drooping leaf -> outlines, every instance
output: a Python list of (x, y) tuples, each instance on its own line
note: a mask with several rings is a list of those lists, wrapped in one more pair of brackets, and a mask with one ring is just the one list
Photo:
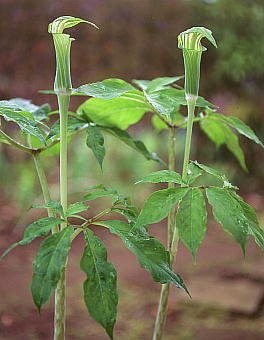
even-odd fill
[(182, 199), (179, 204), (179, 205), (176, 217), (176, 223), (180, 238), (186, 246), (186, 247), (190, 249), (192, 253), (194, 261), (196, 261), (196, 256), (197, 250), (204, 238), (206, 230), (207, 217), (207, 213), (206, 208), (204, 197), (200, 189), (196, 188), (191, 188)]
[(182, 179), (181, 175), (178, 173), (173, 171), (167, 170), (159, 170), (161, 171), (154, 172), (149, 174), (145, 176), (140, 180), (135, 183), (136, 184), (143, 182), (145, 183), (149, 182), (150, 183), (157, 183), (164, 182), (181, 184), (185, 184)]
[(209, 174), (217, 178), (221, 181), (223, 182), (223, 187), (230, 188), (235, 188), (229, 181), (225, 175), (221, 172), (210, 167), (209, 167), (197, 162), (198, 161), (194, 161), (190, 163), (192, 163)]
[(96, 126), (89, 125), (87, 129), (87, 137), (86, 142), (87, 146), (91, 149), (99, 164), (102, 170), (102, 165), (105, 155), (104, 138), (102, 133), (101, 132), (101, 128)]
[(84, 290), (84, 300), (91, 317), (104, 327), (110, 339), (113, 339), (113, 328), (116, 321), (118, 297), (117, 288), (117, 274), (113, 265), (107, 261), (107, 251), (103, 243), (99, 238), (95, 236), (91, 230), (87, 229), (83, 232), (85, 233), (86, 246), (81, 261), (81, 270), (85, 272), (87, 276), (83, 286)]
[(11, 121), (16, 123), (25, 134), (27, 134), (32, 135), (36, 137), (45, 145), (46, 145), (45, 139), (44, 138), (43, 133), (39, 127), (38, 128), (38, 123), (30, 112), (21, 110), (19, 106), (16, 104), (9, 101), (0, 101), (0, 115), (2, 115), (6, 121)]
[(51, 217), (47, 217), (38, 220), (34, 222), (27, 226), (24, 232), (22, 240), (10, 246), (1, 256), (1, 258), (3, 257), (10, 251), (14, 248), (19, 245), (26, 245), (32, 242), (35, 238), (39, 237), (46, 236), (51, 229), (62, 222), (62, 219)]
[(148, 160), (153, 160), (159, 163), (164, 164), (164, 163), (158, 156), (155, 152), (149, 152), (145, 145), (142, 141), (138, 140), (136, 140), (129, 134), (125, 131), (114, 127), (110, 128), (104, 128), (104, 130), (117, 138), (141, 154)]
[(139, 262), (140, 266), (150, 272), (154, 281), (162, 283), (170, 283), (175, 285), (179, 288), (184, 289), (188, 293), (187, 289), (181, 277), (173, 272), (170, 268), (169, 261), (169, 254), (161, 243), (142, 229), (137, 229), (137, 232), (131, 232), (131, 226), (121, 221), (115, 220), (105, 221), (95, 222), (95, 224), (106, 226), (114, 234), (118, 235), (122, 240), (125, 246), (131, 251), (135, 254)]
[(101, 99), (108, 100), (119, 97), (123, 94), (129, 91), (134, 90), (134, 87), (130, 84), (121, 79), (109, 78), (111, 79), (106, 79), (102, 81), (94, 83), (83, 85), (79, 87), (75, 90), (73, 91), (73, 95), (76, 91), (79, 94), (83, 94), (89, 96)]
[(179, 187), (170, 188), (156, 191), (149, 196), (145, 202), (139, 215), (137, 222), (137, 226), (156, 223), (160, 221), (168, 215), (171, 210), (172, 206), (177, 203), (181, 199), (182, 199), (187, 192), (188, 188)]
[(33, 275), (31, 287), (31, 291), (34, 302), (39, 311), (43, 304), (47, 302), (51, 294), (56, 288), (56, 287), (61, 275), (61, 271), (66, 264), (68, 254), (70, 247), (71, 242), (70, 238), (74, 231), (73, 227), (69, 226), (60, 231), (49, 236), (42, 242), (37, 255), (33, 263)]
[(79, 106), (77, 112), (86, 120), (91, 121), (98, 125), (106, 127), (115, 127), (123, 130), (127, 129), (131, 125), (137, 123), (142, 117), (145, 113), (150, 111), (150, 107), (140, 99), (135, 101), (135, 100), (128, 97), (124, 98), (123, 97), (109, 100), (105, 100), (94, 98), (89, 99)]
[(223, 125), (220, 121), (209, 116), (209, 117), (200, 121), (200, 126), (201, 128), (204, 132), (216, 145), (218, 147), (225, 143), (226, 139), (226, 135), (224, 129), (223, 130)]
[(206, 188), (206, 194), (209, 202), (212, 207), (213, 214), (215, 219), (219, 223), (223, 226), (224, 230), (231, 234), (242, 248), (243, 252), (245, 252), (245, 246), (247, 241), (248, 235), (248, 227), (250, 223), (249, 219), (245, 215), (243, 209), (239, 203), (227, 189), (217, 188)]
[(50, 208), (52, 209), (54, 213), (58, 213), (59, 214), (63, 217), (65, 216), (64, 213), (63, 209), (60, 203), (56, 201), (52, 200), (47, 203), (43, 205), (44, 204), (40, 205), (32, 205), (31, 208)]
[(264, 232), (263, 228), (259, 225), (259, 222), (256, 213), (252, 207), (245, 202), (244, 202), (242, 198), (236, 194), (230, 191), (230, 195), (238, 202), (241, 207), (243, 211), (243, 213), (248, 221), (248, 233), (254, 237), (255, 241), (264, 252)]

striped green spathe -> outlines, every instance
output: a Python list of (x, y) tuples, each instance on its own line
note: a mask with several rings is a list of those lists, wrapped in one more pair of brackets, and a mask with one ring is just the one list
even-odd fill
[(178, 37), (178, 47), (183, 50), (184, 63), (185, 69), (185, 89), (186, 97), (191, 98), (196, 98), (198, 94), (199, 89), (200, 75), (200, 68), (201, 58), (202, 52), (207, 49), (201, 44), (201, 39), (205, 37), (216, 47), (217, 47), (215, 39), (214, 39), (210, 30), (203, 27), (194, 27), (181, 33)]
[(64, 29), (72, 27), (80, 23), (86, 23), (90, 24), (95, 27), (98, 28), (95, 24), (82, 19), (76, 18), (69, 16), (63, 16), (56, 19), (48, 25), (48, 32), (52, 34), (56, 53), (56, 74), (54, 84), (54, 90), (58, 95), (58, 93), (70, 95), (72, 87), (71, 79), (70, 62), (70, 52), (71, 44), (74, 39), (70, 37), (70, 35), (62, 33)]

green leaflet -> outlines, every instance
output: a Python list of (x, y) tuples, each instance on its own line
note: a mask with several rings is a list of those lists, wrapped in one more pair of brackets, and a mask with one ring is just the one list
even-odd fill
[(205, 190), (209, 202), (212, 207), (212, 209), (215, 220), (223, 226), (224, 230), (231, 234), (235, 239), (241, 247), (245, 254), (245, 246), (247, 241), (248, 235), (249, 226), (251, 222), (245, 214), (241, 205), (234, 197), (232, 193), (226, 189), (218, 188), (209, 188)]
[(221, 181), (223, 182), (223, 187), (228, 188), (235, 188), (233, 189), (237, 188), (233, 186), (228, 180), (224, 174), (219, 171), (212, 168), (199, 163), (196, 161), (194, 161), (189, 164), (193, 164), (206, 172), (211, 175), (217, 178)]
[(2, 258), (14, 248), (19, 245), (26, 245), (32, 242), (35, 238), (39, 237), (46, 236), (51, 229), (62, 222), (62, 219), (51, 217), (46, 217), (33, 222), (28, 226), (25, 228), (22, 240), (10, 246), (1, 256), (1, 258)]
[(101, 99), (108, 100), (119, 97), (125, 93), (136, 89), (130, 84), (121, 79), (111, 78), (98, 82), (89, 84), (82, 85), (75, 90), (73, 90), (73, 94), (80, 94), (89, 96)]
[(157, 91), (163, 89), (165, 86), (170, 85), (178, 81), (179, 80), (184, 78), (184, 76), (178, 76), (174, 77), (160, 77), (149, 81), (147, 88), (145, 90), (148, 92)]
[(153, 152), (149, 152), (145, 145), (142, 141), (133, 139), (133, 137), (125, 131), (114, 127), (105, 127), (104, 130), (117, 138), (141, 154), (148, 160), (152, 160), (157, 162), (161, 164), (165, 163), (159, 158), (157, 154)]
[(145, 113), (151, 110), (149, 106), (144, 102), (144, 98), (140, 95), (136, 97), (130, 97), (126, 93), (126, 97), (116, 98), (107, 101), (102, 99), (92, 98), (86, 101), (80, 105), (77, 111), (85, 120), (89, 120), (93, 122), (98, 125), (108, 127), (115, 127), (123, 130), (127, 129), (131, 125), (137, 123), (142, 117)]
[(188, 164), (187, 177), (186, 184), (190, 185), (191, 184), (199, 177), (203, 174), (203, 170), (198, 166), (192, 162)]
[(82, 202), (85, 202), (99, 198), (107, 196), (111, 196), (116, 195), (116, 192), (111, 190), (98, 190), (91, 192), (84, 196), (82, 200)]
[(56, 201), (52, 200), (47, 203), (43, 205), (32, 205), (31, 208), (51, 208), (55, 214), (56, 213), (57, 213), (63, 217), (65, 216), (64, 213), (63, 209), (60, 203)]
[[(69, 134), (74, 132), (87, 125), (87, 122), (82, 119), (78, 117), (68, 116), (67, 127), (68, 132)], [(53, 138), (61, 136), (60, 135), (60, 119), (58, 119), (52, 126), (49, 133), (48, 138)]]
[(70, 238), (74, 231), (73, 227), (69, 226), (58, 232), (49, 236), (42, 242), (37, 255), (33, 263), (33, 275), (31, 287), (31, 291), (34, 302), (40, 312), (40, 310), (43, 304), (47, 302), (51, 294), (56, 288), (56, 287), (61, 275), (61, 271), (66, 263), (68, 254), (70, 247), (71, 242)]
[[(153, 107), (157, 111), (168, 119), (172, 117), (170, 115), (179, 110), (179, 105), (188, 105), (185, 96), (185, 91), (176, 89), (164, 89), (149, 93), (145, 92), (145, 96), (147, 100)], [(199, 96), (197, 100), (196, 106), (201, 107), (217, 107), (210, 102)]]
[(140, 266), (150, 272), (154, 281), (162, 283), (171, 283), (184, 290), (188, 293), (188, 291), (181, 277), (173, 272), (170, 268), (169, 261), (169, 254), (161, 243), (153, 237), (147, 233), (142, 230), (137, 229), (136, 232), (131, 232), (131, 226), (121, 221), (115, 220), (110, 221), (105, 221), (95, 222), (95, 224), (105, 226), (110, 229), (110, 232), (119, 236), (122, 240), (125, 246), (131, 251), (135, 254), (139, 262)]
[(104, 327), (110, 339), (113, 339), (113, 328), (116, 321), (118, 297), (117, 288), (117, 274), (113, 265), (107, 261), (107, 251), (103, 243), (99, 238), (95, 236), (91, 230), (87, 229), (84, 232), (85, 235), (86, 245), (80, 264), (81, 264), (81, 270), (85, 272), (87, 276), (83, 286), (84, 292), (84, 299), (88, 310), (91, 317)]
[(90, 206), (86, 206), (83, 202), (76, 202), (74, 203), (69, 205), (67, 210), (65, 214), (67, 217), (71, 217), (71, 216), (81, 212), (86, 211), (89, 207)]
[(182, 179), (181, 175), (176, 172), (168, 170), (162, 170), (160, 171), (154, 172), (149, 174), (145, 176), (140, 180), (135, 183), (136, 184), (143, 182), (145, 183), (149, 182), (150, 183), (157, 183), (164, 182), (181, 184), (185, 184)]
[(11, 121), (16, 123), (25, 134), (31, 135), (37, 137), (45, 146), (46, 144), (45, 140), (43, 134), (43, 133), (39, 127), (38, 126), (38, 122), (36, 121), (31, 113), (27, 111), (24, 111), (16, 104), (6, 100), (2, 100), (4, 101), (0, 101), (0, 113), (6, 121)]
[(187, 192), (188, 188), (179, 187), (170, 188), (156, 191), (149, 196), (145, 202), (140, 213), (136, 224), (137, 226), (142, 225), (150, 224), (159, 222), (168, 215), (173, 205), (177, 203), (181, 199), (182, 199)]
[(105, 155), (104, 138), (102, 133), (101, 132), (101, 128), (96, 126), (89, 125), (86, 131), (87, 131), (87, 135), (86, 142), (87, 146), (91, 149), (99, 164), (102, 170), (102, 165)]
[(206, 230), (207, 216), (206, 206), (205, 202), (204, 197), (200, 189), (196, 188), (190, 188), (189, 190), (179, 203), (179, 205), (176, 217), (176, 223), (180, 238), (186, 246), (186, 247), (190, 249), (192, 253), (194, 261), (196, 261), (196, 256), (197, 250), (199, 246), (202, 242), (204, 238)]
[(264, 147), (263, 143), (262, 143), (251, 128), (242, 121), (239, 118), (230, 116), (231, 117), (227, 117), (223, 115), (215, 113), (209, 113), (210, 115), (211, 116), (219, 120), (229, 124), (230, 126), (234, 128), (241, 134), (250, 139), (261, 146)]
[(33, 104), (31, 100), (24, 99), (20, 98), (14, 98), (9, 100), (10, 101), (8, 102), (16, 104), (22, 111), (25, 111), (30, 112), (36, 121), (40, 121), (48, 118), (48, 114), (51, 110), (51, 108), (49, 104), (47, 104), (47, 103), (40, 106)]
[(242, 149), (240, 148), (238, 138), (226, 124), (221, 120), (211, 116), (209, 116), (201, 121), (200, 120), (200, 125), (202, 129), (206, 134), (216, 145), (218, 147), (223, 144), (226, 144), (227, 148), (233, 153), (238, 160), (242, 168), (247, 171), (244, 154)]

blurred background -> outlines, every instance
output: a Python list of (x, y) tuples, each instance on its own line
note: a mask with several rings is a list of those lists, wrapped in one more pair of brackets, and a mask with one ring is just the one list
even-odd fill
[[(191, 26), (204, 26), (212, 30), (218, 44), (218, 50), (210, 47), (203, 55), (200, 94), (220, 107), (219, 112), (240, 118), (253, 128), (257, 135), (263, 140), (264, 122), (264, 98), (262, 94), (264, 89), (264, 5), (263, 0), (87, 0), (64, 1), (0, 0), (0, 100), (16, 97), (30, 99), (36, 104), (50, 103), (53, 110), (57, 108), (56, 100), (53, 96), (38, 94), (39, 89), (52, 89), (55, 69), (55, 58), (52, 40), (47, 31), (47, 24), (58, 16), (69, 15), (93, 21), (100, 27), (99, 31), (83, 24), (71, 29), (71, 35), (76, 38), (72, 50), (72, 77), (74, 86), (114, 77), (130, 81), (134, 79), (150, 79), (161, 76), (172, 76), (184, 74), (181, 52), (177, 47), (177, 34)], [(263, 320), (264, 290), (263, 254), (250, 241), (245, 259), (236, 244), (213, 221), (209, 220), (207, 236), (199, 251), (197, 264), (193, 265), (190, 253), (181, 244), (175, 270), (185, 278), (193, 297), (192, 302), (176, 289), (172, 289), (165, 340), (210, 340), (263, 339), (264, 331)], [(80, 136), (71, 144), (69, 158), (70, 169), (69, 178), (70, 201), (78, 200), (84, 188), (91, 185), (102, 183), (132, 197), (133, 202), (138, 208), (155, 188), (148, 184), (135, 186), (133, 183), (151, 171), (160, 169), (159, 165), (151, 161), (146, 161), (143, 157), (111, 137), (106, 138), (107, 153), (102, 172), (85, 144), (84, 136)], [(48, 339), (52, 337), (52, 303), (46, 306), (40, 316), (36, 312), (28, 290), (31, 278), (31, 262), (39, 244), (37, 240), (30, 246), (14, 250), (0, 265), (1, 274), (0, 285), (0, 340), (15, 339)], [(128, 253), (116, 238), (100, 231), (100, 235), (108, 247), (110, 260), (115, 264), (119, 273), (119, 317), (116, 328), (116, 338), (129, 340), (150, 339), (160, 286), (152, 282), (148, 274), (138, 268), (133, 256)], [(18, 240), (25, 226), (45, 212), (28, 210), (32, 203), (42, 203), (42, 198), (31, 157), (1, 143), (0, 148), (0, 217), (1, 249)], [(223, 146), (217, 149), (197, 126), (194, 130), (192, 158), (211, 165), (226, 172), (232, 182), (240, 187), (240, 193), (256, 210), (262, 223), (264, 219), (263, 196), (264, 189), (263, 152), (260, 147), (242, 137), (238, 138), (244, 151), (249, 174), (242, 170), (233, 155)], [(106, 339), (104, 332), (86, 313), (82, 300), (82, 286), (83, 276), (79, 269), (82, 241), (78, 240), (73, 246), (69, 264), (68, 315), (68, 339)], [(166, 161), (166, 131), (159, 133), (153, 130), (147, 114), (140, 123), (128, 128), (131, 134), (144, 142), (150, 151), (154, 151)], [(46, 156), (44, 160), (54, 199), (58, 198), (58, 159)], [(184, 130), (177, 134), (177, 168), (180, 172), (184, 143)], [(165, 242), (165, 222), (151, 228), (151, 232)], [(103, 209), (109, 202), (103, 200), (91, 205), (92, 213)], [(70, 108), (74, 111), (84, 99), (74, 97)], [(17, 127), (3, 123), (3, 127), (15, 135)]]

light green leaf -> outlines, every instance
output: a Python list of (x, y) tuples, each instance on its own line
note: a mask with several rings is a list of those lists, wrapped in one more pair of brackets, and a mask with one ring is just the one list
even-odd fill
[(87, 146), (91, 149), (99, 164), (102, 170), (102, 165), (105, 155), (104, 138), (102, 133), (101, 132), (101, 128), (96, 126), (89, 125), (87, 129), (87, 137), (86, 142)]
[(142, 225), (150, 224), (159, 222), (168, 215), (171, 210), (172, 206), (177, 203), (181, 199), (182, 199), (187, 192), (188, 188), (179, 187), (170, 188), (156, 191), (149, 196), (145, 202), (140, 213), (136, 224), (137, 226)]
[(200, 126), (201, 128), (204, 132), (216, 145), (218, 147), (225, 143), (226, 141), (226, 135), (223, 125), (220, 121), (213, 118), (209, 116), (209, 117), (206, 118), (200, 121)]
[(140, 180), (135, 183), (136, 184), (143, 182), (145, 183), (149, 182), (150, 183), (156, 183), (165, 182), (170, 183), (185, 184), (182, 179), (181, 175), (176, 172), (168, 170), (159, 170), (161, 171), (154, 172), (149, 174), (145, 176)]
[(99, 198), (107, 196), (111, 196), (116, 195), (116, 192), (109, 190), (98, 190), (89, 193), (83, 197), (82, 201), (85, 202)]
[(192, 253), (194, 261), (196, 261), (196, 256), (197, 250), (199, 246), (202, 242), (204, 238), (206, 230), (207, 216), (206, 206), (205, 202), (204, 197), (200, 189), (196, 188), (190, 188), (189, 190), (179, 203), (179, 205), (176, 217), (176, 223), (180, 238), (186, 246), (186, 247), (190, 249)]
[(147, 233), (142, 230), (137, 229), (137, 232), (131, 232), (131, 226), (121, 221), (115, 220), (109, 221), (102, 221), (94, 223), (96, 224), (105, 226), (114, 234), (118, 235), (122, 240), (124, 244), (129, 250), (135, 254), (139, 262), (140, 266), (150, 272), (154, 281), (162, 283), (170, 283), (175, 285), (179, 288), (184, 289), (188, 294), (188, 291), (181, 277), (173, 272), (170, 268), (169, 261), (169, 254), (161, 243), (153, 237)]
[(223, 226), (224, 230), (231, 234), (242, 248), (243, 252), (245, 252), (245, 246), (247, 241), (248, 235), (248, 227), (250, 223), (249, 219), (245, 215), (243, 209), (239, 203), (227, 189), (217, 188), (209, 188), (205, 190), (209, 202), (212, 207), (212, 209), (215, 220)]
[(33, 275), (31, 287), (31, 291), (34, 302), (40, 312), (40, 310), (43, 304), (47, 302), (51, 294), (56, 288), (56, 287), (61, 275), (61, 271), (66, 264), (71, 242), (70, 238), (74, 231), (73, 227), (65, 227), (62, 231), (53, 234), (49, 236), (42, 242), (37, 255), (33, 263)]
[(64, 29), (72, 27), (80, 23), (86, 23), (90, 24), (96, 28), (98, 29), (98, 28), (94, 23), (81, 19), (70, 16), (62, 16), (57, 18), (54, 21), (48, 25), (48, 32), (54, 34), (59, 34), (63, 33)]
[(154, 114), (153, 116), (152, 114), (151, 120), (152, 124), (157, 132), (159, 132), (164, 129), (168, 129), (168, 127), (166, 123), (161, 120), (158, 116)]
[(26, 134), (32, 135), (36, 137), (45, 145), (46, 145), (45, 139), (44, 138), (43, 133), (38, 126), (38, 122), (35, 120), (30, 112), (21, 110), (19, 106), (17, 104), (7, 101), (3, 100), (5, 101), (0, 101), (0, 115), (2, 115), (6, 121), (10, 121), (14, 122), (19, 125), (20, 129)]
[(76, 202), (70, 205), (69, 206), (65, 214), (68, 217), (70, 217), (78, 213), (85, 211), (90, 207), (88, 206), (87, 206), (82, 202)]
[(1, 258), (2, 258), (14, 248), (19, 245), (26, 245), (32, 242), (35, 238), (39, 237), (46, 236), (51, 229), (62, 222), (62, 219), (60, 219), (52, 217), (47, 217), (38, 220), (34, 222), (27, 226), (24, 232), (22, 240), (10, 246), (1, 256)]
[(98, 125), (108, 127), (116, 127), (123, 130), (127, 129), (131, 125), (137, 123), (142, 117), (145, 113), (151, 111), (150, 107), (139, 98), (138, 100), (134, 100), (132, 97), (127, 97), (127, 93), (125, 98), (122, 97), (109, 100), (105, 100), (93, 98), (90, 99), (81, 104), (77, 111), (85, 120), (91, 121)]
[(153, 160), (162, 164), (164, 164), (164, 162), (159, 158), (157, 154), (153, 152), (149, 152), (145, 145), (142, 141), (133, 139), (133, 137), (125, 131), (114, 127), (110, 128), (103, 128), (104, 130), (117, 138), (141, 154), (148, 160)]
[(178, 81), (179, 80), (184, 78), (184, 76), (178, 76), (174, 77), (161, 77), (151, 80), (148, 84), (146, 89), (145, 89), (147, 92), (156, 91), (160, 90), (164, 88), (164, 86), (170, 85)]
[(108, 100), (119, 97), (125, 93), (127, 92), (135, 89), (132, 85), (128, 83), (121, 79), (110, 78), (99, 82), (83, 85), (73, 90), (73, 94), (76, 93), (85, 95), (101, 99)]
[(113, 339), (113, 328), (116, 321), (118, 297), (117, 288), (117, 274), (113, 265), (107, 261), (107, 251), (103, 243), (99, 238), (95, 236), (91, 230), (87, 229), (84, 231), (85, 235), (86, 246), (81, 261), (81, 270), (85, 272), (87, 276), (83, 286), (84, 290), (84, 300), (91, 317), (104, 327), (110, 339)]

